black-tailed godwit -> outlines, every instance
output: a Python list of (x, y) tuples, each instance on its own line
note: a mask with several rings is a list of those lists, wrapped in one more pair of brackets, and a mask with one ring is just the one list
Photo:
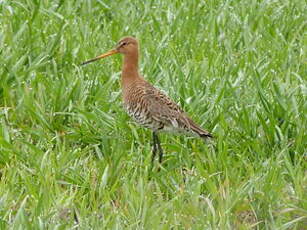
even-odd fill
[(118, 43), (115, 48), (101, 55), (82, 63), (83, 65), (117, 53), (123, 54), (124, 56), (121, 81), (124, 106), (128, 114), (139, 124), (153, 131), (153, 151), (152, 160), (153, 162), (158, 150), (159, 152), (159, 162), (162, 162), (163, 151), (157, 134), (162, 131), (166, 131), (178, 133), (184, 133), (198, 136), (204, 139), (213, 136), (207, 131), (202, 129), (174, 102), (162, 92), (146, 81), (138, 72), (138, 62), (139, 56), (138, 41), (132, 37), (123, 37)]

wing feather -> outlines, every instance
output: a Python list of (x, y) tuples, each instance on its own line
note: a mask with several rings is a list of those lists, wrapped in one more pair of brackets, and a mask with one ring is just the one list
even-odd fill
[(162, 92), (151, 85), (149, 83), (145, 88), (144, 100), (147, 104), (148, 110), (153, 119), (157, 121), (163, 123), (163, 125), (168, 127), (172, 127), (176, 130), (190, 133), (194, 133), (202, 137), (212, 137), (210, 133), (206, 131), (201, 129), (192, 119), (188, 117), (186, 113), (174, 102), (166, 95)]

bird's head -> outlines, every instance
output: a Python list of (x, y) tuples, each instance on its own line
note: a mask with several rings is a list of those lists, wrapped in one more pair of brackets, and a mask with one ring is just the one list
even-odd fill
[(125, 37), (121, 39), (120, 39), (115, 48), (105, 53), (87, 61), (83, 62), (82, 65), (84, 65), (95, 61), (112, 55), (118, 53), (120, 53), (126, 55), (127, 55), (139, 52), (138, 51), (138, 42), (135, 38), (131, 37)]
[(116, 47), (115, 49), (120, 53), (125, 54), (129, 54), (137, 51), (138, 49), (138, 42), (135, 38), (131, 37), (124, 37), (118, 42)]

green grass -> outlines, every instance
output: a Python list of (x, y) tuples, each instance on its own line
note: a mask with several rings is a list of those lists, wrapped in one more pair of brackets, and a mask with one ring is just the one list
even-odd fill
[[(0, 0), (0, 229), (114, 229), (307, 229), (307, 180), (306, 165), (307, 121), (306, 2), (301, 0), (261, 1), (251, 0), (239, 1), (159, 0), (155, 1), (25, 0)], [(161, 171), (151, 168), (151, 133), (133, 123), (122, 109), (120, 83), (121, 59), (119, 55), (82, 67), (80, 63), (112, 48), (121, 37), (128, 35), (136, 36), (141, 44), (141, 70), (147, 80), (163, 90), (176, 101), (203, 127), (213, 132), (216, 138), (206, 145), (199, 139), (163, 134), (160, 139), (166, 153)]]

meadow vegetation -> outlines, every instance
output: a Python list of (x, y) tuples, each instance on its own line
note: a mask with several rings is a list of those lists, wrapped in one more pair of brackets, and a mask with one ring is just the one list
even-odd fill
[[(223, 0), (190, 0), (123, 1), (101, 0), (0, 0), (0, 229), (266, 229), (307, 229), (307, 216), (306, 129), (307, 125), (306, 42), (306, 2), (301, 0)], [(151, 168), (151, 132), (134, 124), (122, 108), (120, 82), (121, 56), (114, 56), (82, 67), (80, 63), (112, 48), (120, 38), (129, 35), (137, 37), (141, 44), (141, 71), (146, 79), (164, 91), (184, 108), (191, 117), (216, 137), (206, 144), (201, 139), (165, 134), (161, 135), (161, 142), (166, 153), (161, 170)]]

